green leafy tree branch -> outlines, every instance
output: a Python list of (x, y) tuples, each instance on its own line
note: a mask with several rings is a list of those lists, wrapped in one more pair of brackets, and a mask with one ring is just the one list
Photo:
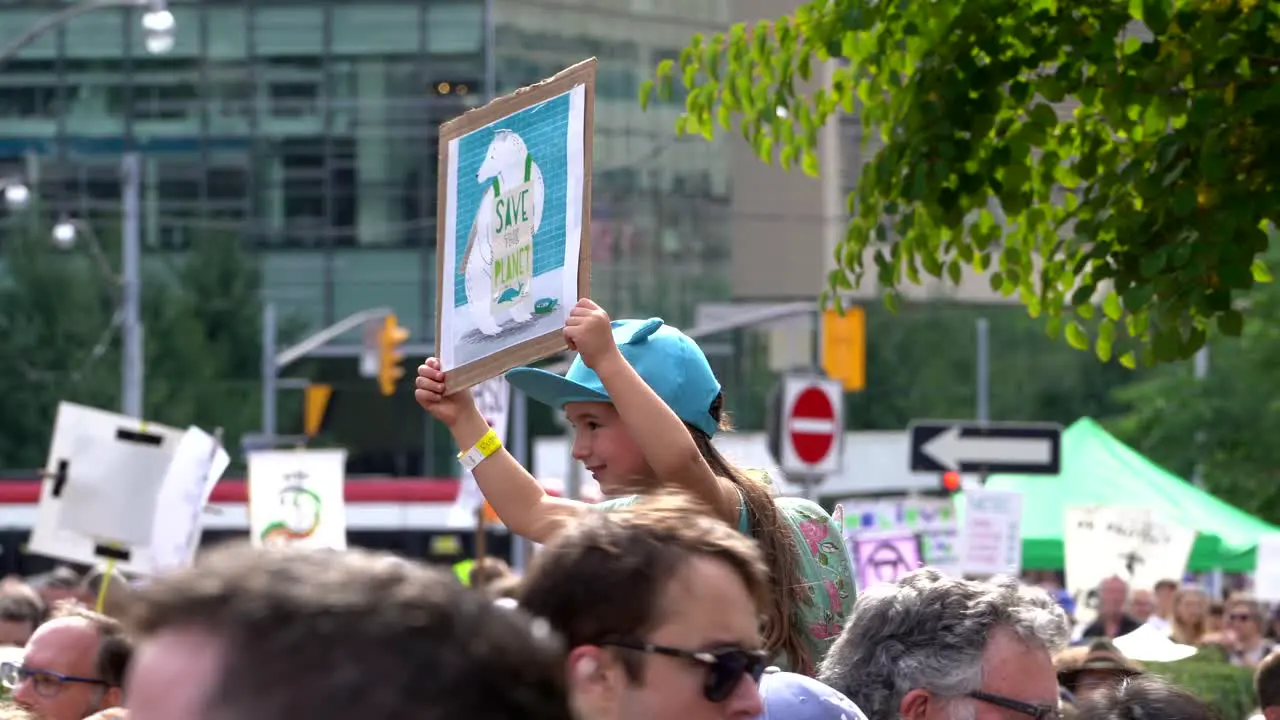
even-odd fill
[(953, 2), (816, 0), (781, 18), (693, 39), (676, 62), (664, 61), (641, 90), (641, 102), (672, 94), (678, 80), (688, 91), (676, 132), (711, 137), (736, 125), (762, 160), (817, 175), (819, 130), (839, 113), (856, 114), (867, 137), (883, 141), (847, 202), (850, 220), (823, 298), (836, 301), (872, 271), (894, 308), (897, 289), (926, 275), (958, 282), (965, 266), (987, 273), (993, 290), (1020, 299), (1051, 335), (1130, 367), (1187, 358), (1203, 345), (1211, 329), (1237, 337), (1244, 327), (1237, 294), (1271, 278), (1258, 256), (1267, 248), (1267, 230), (1280, 210), (1280, 137), (1268, 129), (1280, 126), (1280, 3), (1255, 0), (1081, 0), (957, 0)]

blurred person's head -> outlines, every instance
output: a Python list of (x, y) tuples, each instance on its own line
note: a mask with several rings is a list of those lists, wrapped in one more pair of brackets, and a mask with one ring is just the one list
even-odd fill
[(1207, 625), (1209, 605), (1208, 596), (1203, 589), (1196, 586), (1186, 586), (1178, 590), (1174, 595), (1171, 623), (1171, 638), (1178, 643), (1194, 645), (1209, 631)]
[(1219, 633), (1224, 629), (1225, 607), (1223, 603), (1219, 602), (1212, 602), (1209, 606), (1205, 619), (1205, 627), (1207, 633)]
[(80, 574), (70, 567), (64, 566), (58, 566), (51, 571), (33, 579), (31, 584), (40, 595), (47, 609), (51, 610), (58, 602), (78, 599), (81, 580)]
[(821, 665), (819, 679), (846, 695), (873, 720), (951, 720), (960, 716), (976, 720), (1005, 720), (1012, 713), (1034, 714), (1059, 705), (1059, 686), (1052, 656), (1065, 645), (1069, 633), (1065, 613), (1043, 589), (1026, 586), (1011, 577), (998, 577), (986, 582), (952, 578), (928, 567), (911, 573), (895, 582), (872, 587), (859, 596), (847, 625)]
[(489, 597), (495, 599), (514, 599), (518, 597), (522, 582), (519, 576), (512, 574), (499, 579), (485, 585), (484, 590)]
[(1253, 597), (1245, 594), (1239, 594), (1225, 604), (1224, 611), (1225, 628), (1233, 633), (1238, 640), (1248, 643), (1252, 643), (1262, 637), (1264, 630), (1264, 614), (1260, 605)]
[(131, 621), (139, 634), (138, 656), (127, 679), (130, 720), (275, 720), (286, 717), (332, 720), (364, 718), (568, 720), (563, 648), (554, 633), (522, 612), (497, 607), (484, 594), (462, 587), (451, 574), (389, 555), (355, 550), (339, 552), (291, 548), (259, 551), (234, 543), (203, 554), (191, 568), (157, 578), (136, 593)]
[(131, 657), (131, 645), (118, 621), (71, 603), (64, 603), (58, 607), (52, 618), (37, 629), (25, 647), (21, 664), (7, 662), (0, 666), (0, 679), (9, 687), (14, 700), (42, 720), (81, 720), (92, 713), (121, 704), (123, 679)]
[(1162, 619), (1171, 620), (1173, 615), (1174, 598), (1179, 586), (1178, 581), (1173, 579), (1162, 579), (1155, 584), (1154, 589), (1156, 607), (1155, 614)]
[(13, 592), (0, 592), (0, 645), (9, 645), (24, 646), (43, 619), (44, 609), (37, 596), (17, 591)]
[(1141, 675), (1125, 679), (1078, 700), (1076, 720), (1222, 720), (1213, 708), (1190, 692), (1156, 675)]
[(1127, 678), (1141, 673), (1142, 669), (1129, 660), (1108, 640), (1096, 640), (1089, 645), (1084, 654), (1079, 656), (1076, 662), (1059, 666), (1058, 677), (1060, 684), (1076, 698), (1080, 698), (1104, 688), (1109, 687)]
[(1129, 615), (1139, 623), (1145, 623), (1154, 615), (1156, 607), (1154, 592), (1143, 588), (1133, 590), (1130, 596), (1127, 610)]
[(767, 663), (761, 635), (761, 618), (770, 599), (768, 574), (758, 545), (684, 496), (664, 494), (643, 499), (634, 505), (607, 513), (593, 513), (565, 531), (539, 552), (523, 581), (519, 606), (546, 620), (565, 637), (570, 649), (567, 669), (574, 706), (580, 720), (620, 720), (660, 718), (687, 720), (755, 719), (762, 711), (757, 682)]
[(1128, 599), (1129, 589), (1128, 584), (1116, 575), (1105, 579), (1098, 585), (1098, 617), (1108, 620), (1116, 620), (1123, 616)]
[(1254, 687), (1257, 703), (1265, 720), (1280, 720), (1280, 650), (1271, 653), (1260, 661), (1255, 671), (1254, 678)]
[(104, 568), (94, 568), (87, 573), (79, 586), (77, 600), (86, 607), (95, 608), (105, 582), (106, 588), (102, 611), (106, 615), (118, 618), (125, 617), (133, 590), (127, 578), (120, 572), (113, 570), (108, 574)]

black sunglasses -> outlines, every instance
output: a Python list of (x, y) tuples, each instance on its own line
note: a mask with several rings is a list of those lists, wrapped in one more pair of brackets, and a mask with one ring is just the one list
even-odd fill
[(724, 701), (734, 692), (744, 675), (749, 675), (755, 682), (759, 682), (768, 664), (768, 653), (761, 651), (751, 651), (733, 648), (709, 651), (694, 651), (649, 643), (629, 642), (608, 642), (601, 645), (689, 660), (706, 668), (707, 674), (703, 696), (709, 701), (715, 703)]
[(1054, 705), (1045, 705), (1029, 703), (1000, 695), (979, 690), (968, 693), (968, 697), (1025, 715), (1038, 720), (1062, 720), (1062, 715), (1058, 706)]

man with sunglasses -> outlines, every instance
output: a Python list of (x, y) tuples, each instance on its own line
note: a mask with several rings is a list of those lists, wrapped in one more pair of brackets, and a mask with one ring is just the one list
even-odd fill
[(123, 678), (130, 660), (132, 648), (119, 621), (74, 605), (59, 608), (54, 618), (38, 628), (26, 645), (21, 662), (8, 661), (0, 664), (0, 681), (10, 692), (14, 700), (40, 720), (80, 720), (96, 712), (121, 705)]
[(822, 663), (818, 678), (846, 695), (873, 720), (1059, 720), (1059, 686), (1052, 655), (1066, 645), (1069, 631), (1065, 611), (1042, 589), (1021, 584), (1013, 577), (998, 577), (988, 581), (961, 580), (927, 567), (904, 576), (895, 583), (876, 586), (859, 595), (845, 629)]
[(566, 665), (571, 699), (578, 720), (619, 720), (665, 718), (688, 720), (753, 720), (763, 712), (758, 684), (770, 658), (761, 650), (760, 617), (769, 596), (767, 570), (756, 544), (680, 495), (663, 495), (646, 498), (630, 508), (590, 516), (561, 534), (540, 552), (524, 579), (518, 602), (524, 610), (545, 619), (565, 638), (570, 650)]

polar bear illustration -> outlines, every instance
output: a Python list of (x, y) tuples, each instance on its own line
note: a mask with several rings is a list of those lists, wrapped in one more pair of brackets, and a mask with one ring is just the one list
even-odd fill
[[(536, 237), (544, 208), (545, 188), (542, 171), (534, 161), (524, 141), (515, 132), (503, 129), (496, 132), (476, 176), (477, 182), (488, 183), (481, 200), (467, 242), (463, 263), (467, 304), (478, 330), (488, 336), (498, 335), (508, 315), (517, 325), (527, 322), (532, 318), (533, 304), (531, 289), (524, 282), (515, 287), (508, 286), (495, 298), (494, 265), (495, 254), (494, 239), (502, 219), (496, 212), (496, 204), (506, 190), (528, 183), (530, 187), (532, 237)], [(495, 312), (495, 304), (503, 307)]]

